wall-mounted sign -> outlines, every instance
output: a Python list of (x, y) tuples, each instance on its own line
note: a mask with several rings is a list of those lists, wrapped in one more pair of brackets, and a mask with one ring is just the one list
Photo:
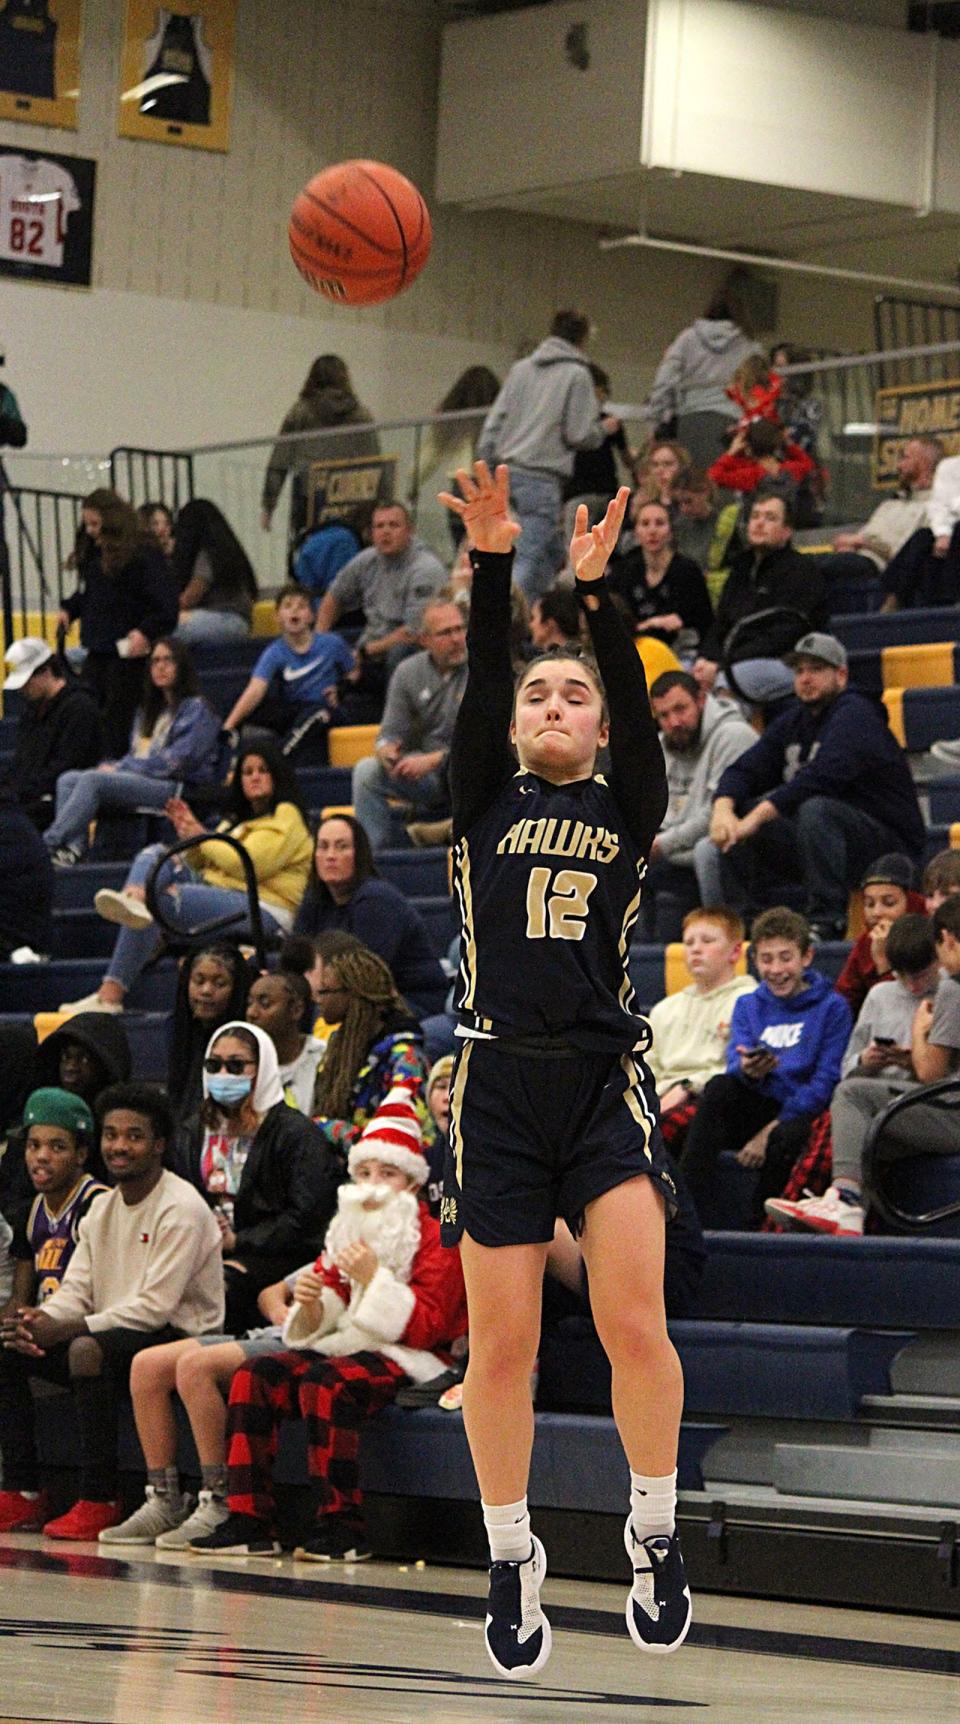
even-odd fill
[(960, 379), (894, 387), (877, 390), (875, 400), (875, 431), (873, 451), (873, 483), (876, 488), (893, 489), (898, 484), (897, 461), (904, 444), (917, 436), (934, 435), (942, 442), (945, 454), (960, 455)]

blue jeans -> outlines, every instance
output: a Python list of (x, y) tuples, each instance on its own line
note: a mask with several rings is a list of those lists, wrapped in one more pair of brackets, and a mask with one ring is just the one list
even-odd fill
[[(206, 885), (180, 858), (173, 858), (161, 869), (157, 882), (163, 894), (165, 917), (183, 933), (231, 912), (247, 911), (247, 893), (243, 891)], [(160, 927), (153, 925), (141, 930), (120, 929), (106, 977), (118, 983), (128, 992), (157, 951), (162, 937)], [(164, 854), (164, 845), (152, 845), (138, 852), (127, 877), (126, 885), (143, 886), (157, 858)], [(281, 925), (266, 905), (260, 902), (264, 931), (269, 934), (279, 931)], [(232, 937), (251, 931), (245, 914), (229, 932)]]
[(559, 526), (562, 504), (562, 491), (560, 478), (515, 467), (510, 472), (511, 503), (522, 530), (517, 546), (512, 578), (530, 600), (543, 594), (553, 583), (564, 562), (564, 550)]
[(415, 781), (394, 780), (389, 776), (378, 758), (371, 756), (358, 761), (353, 769), (351, 791), (355, 815), (366, 832), (374, 852), (387, 847), (391, 841), (393, 826), (390, 799), (410, 803), (419, 811), (436, 811), (441, 816), (449, 811), (449, 793), (445, 771), (434, 771)]
[(182, 612), (175, 633), (176, 637), (187, 642), (215, 644), (248, 637), (251, 629), (245, 619), (237, 612), (199, 608)]
[(732, 675), (745, 700), (759, 705), (791, 696), (794, 692), (794, 671), (777, 658), (754, 658), (740, 661), (733, 666)]
[[(807, 916), (821, 925), (832, 925), (839, 938), (846, 928), (849, 895), (873, 860), (903, 847), (898, 835), (861, 810), (837, 798), (817, 796), (807, 798), (792, 816), (776, 819), (725, 854), (717, 854), (723, 903), (750, 913), (761, 906), (784, 880), (799, 880), (805, 888)], [(696, 853), (701, 888), (710, 879), (701, 872), (699, 845)]]
[(56, 788), (55, 818), (44, 834), (44, 841), (51, 852), (65, 844), (85, 845), (88, 826), (100, 814), (106, 812), (130, 812), (142, 808), (162, 810), (177, 787), (173, 780), (153, 778), (133, 772), (107, 772), (96, 769), (66, 771), (58, 776)]

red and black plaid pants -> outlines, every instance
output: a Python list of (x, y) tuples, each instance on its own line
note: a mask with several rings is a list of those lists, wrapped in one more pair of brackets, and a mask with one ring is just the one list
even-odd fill
[(358, 1457), (362, 1422), (392, 1401), (406, 1373), (387, 1357), (372, 1351), (331, 1358), (308, 1351), (291, 1351), (255, 1358), (236, 1372), (231, 1385), (227, 1415), (228, 1502), (230, 1510), (274, 1524), (272, 1469), (282, 1421), (303, 1417), (307, 1425), (309, 1474), (318, 1494), (317, 1515), (341, 1514), (359, 1521), (361, 1510)]

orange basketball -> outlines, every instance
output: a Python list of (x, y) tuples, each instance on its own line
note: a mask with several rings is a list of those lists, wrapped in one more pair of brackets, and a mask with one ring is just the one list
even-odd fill
[(427, 206), (416, 187), (392, 166), (374, 161), (352, 160), (325, 169), (311, 179), (296, 198), (289, 222), (289, 246), (297, 269), (310, 286), (330, 300), (353, 304), (373, 304), (395, 297), (415, 280), (429, 257), (433, 231)]

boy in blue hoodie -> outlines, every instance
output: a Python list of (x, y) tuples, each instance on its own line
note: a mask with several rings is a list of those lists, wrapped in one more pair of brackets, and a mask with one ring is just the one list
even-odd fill
[(802, 915), (780, 906), (756, 916), (751, 929), (752, 954), (761, 986), (737, 999), (732, 1014), (725, 1073), (708, 1081), (688, 1133), (681, 1166), (706, 1225), (718, 1177), (718, 1159), (723, 1151), (733, 1151), (741, 1165), (760, 1170), (752, 1211), (757, 1223), (762, 1219), (764, 1199), (779, 1192), (804, 1142), (813, 1118), (827, 1107), (840, 1076), (842, 1059), (852, 1024), (849, 1006), (811, 965), (813, 957), (809, 925)]

